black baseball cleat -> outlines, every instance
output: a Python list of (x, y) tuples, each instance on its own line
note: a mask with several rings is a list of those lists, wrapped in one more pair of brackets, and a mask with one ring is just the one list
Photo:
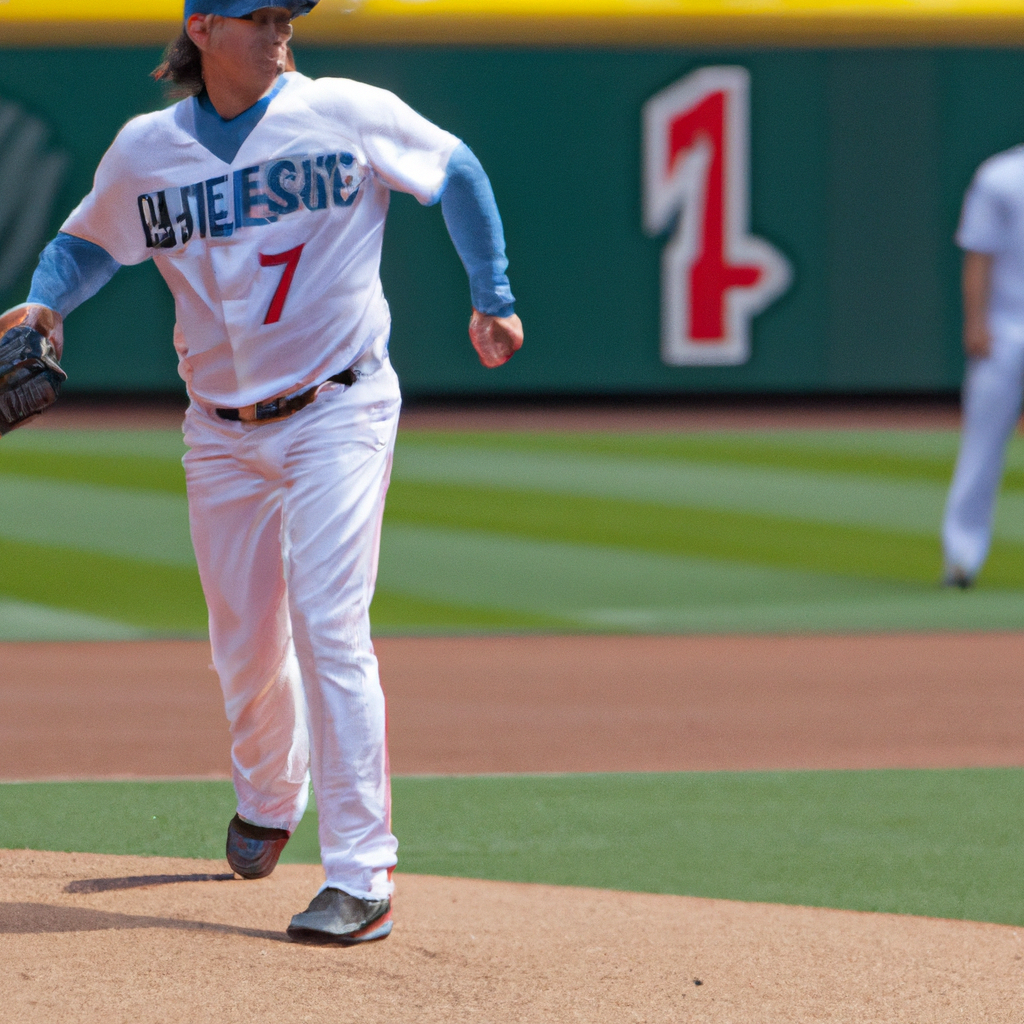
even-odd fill
[(266, 877), (272, 873), (290, 836), (288, 830), (258, 826), (241, 819), (236, 813), (228, 825), (226, 852), (227, 862), (234, 872), (246, 879), (256, 879)]
[(392, 930), (391, 902), (389, 898), (378, 900), (367, 900), (356, 897), (334, 888), (327, 888), (314, 897), (307, 910), (294, 916), (287, 930), (288, 937), (295, 942), (311, 944), (334, 944), (347, 946), (385, 938)]

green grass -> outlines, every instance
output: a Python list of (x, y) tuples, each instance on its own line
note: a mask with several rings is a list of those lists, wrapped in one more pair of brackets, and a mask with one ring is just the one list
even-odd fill
[(495, 608), (424, 599), (391, 591), (379, 585), (375, 592), (372, 609), (374, 623), (393, 633), (412, 631), (418, 633), (447, 632), (455, 622), (463, 632), (524, 631), (572, 631), (578, 629), (578, 623), (557, 616), (538, 613), (524, 613), (501, 607)]
[[(992, 552), (975, 593), (951, 595), (937, 592), (941, 558), (937, 529), (958, 440), (954, 431), (708, 431), (682, 434), (402, 432), (385, 515), (378, 595), (371, 613), (377, 633), (476, 633), (490, 631), (736, 632), (889, 629), (1006, 629), (1019, 623), (1024, 605), (1024, 439), (1012, 441)], [(4, 438), (0, 454), (0, 601), (17, 611), (9, 631), (37, 629), (44, 640), (67, 619), (32, 613), (41, 607), (85, 614), (107, 623), (172, 634), (203, 632), (207, 617), (189, 547), (179, 432), (25, 431)]]
[[(399, 838), (401, 871), (949, 917), (1024, 925), (1024, 888), (1020, 884), (1020, 836), (1024, 830), (1024, 769), (971, 770), (643, 774), (402, 778), (394, 780), (394, 828)], [(221, 858), (225, 825), (234, 808), (230, 784), (213, 782), (0, 784), (0, 847)], [(309, 813), (288, 846), (285, 861), (317, 862), (314, 812)]]
[(179, 459), (169, 459), (143, 456), (82, 454), (47, 451), (25, 451), (14, 449), (0, 451), (0, 473), (35, 479), (46, 479), (185, 495), (186, 491), (184, 470)]
[[(651, 503), (510, 490), (411, 483), (398, 480), (390, 488), (385, 521), (505, 534), (513, 536), (676, 555), (695, 555), (723, 560), (896, 581), (934, 583), (941, 554), (937, 538), (828, 524), (798, 522), (777, 517), (695, 508), (668, 507)], [(1024, 546), (1002, 544), (1002, 554), (988, 580), (993, 584), (1024, 580)]]
[[(813, 472), (852, 473), (898, 479), (928, 480), (948, 484), (956, 448), (942, 443), (916, 456), (900, 453), (898, 440), (886, 450), (843, 450), (841, 433), (828, 431), (774, 432), (723, 431), (719, 433), (695, 432), (679, 434), (539, 433), (459, 433), (457, 445), (488, 451), (499, 450), (577, 455), (600, 455), (643, 459), (663, 462), (682, 461), (706, 464), (726, 464), (757, 467), (769, 466)], [(451, 441), (451, 433), (425, 432), (402, 436), (407, 446), (443, 444)], [(1024, 489), (1024, 472), (1010, 468), (1007, 483)], [(801, 443), (804, 435), (809, 435), (810, 443)]]
[[(656, 461), (777, 468), (820, 473), (847, 473), (900, 480), (922, 480), (948, 485), (957, 450), (956, 431), (806, 430), (765, 430), (759, 431), (698, 431), (678, 433), (536, 432), (452, 432), (426, 431), (401, 435), (405, 447), (458, 446), (482, 451), (548, 453), (570, 456), (593, 455)], [(1024, 443), (1013, 441), (1004, 484), (1009, 489), (1024, 490)]]
[(204, 634), (207, 627), (207, 613), (197, 572), (193, 569), (144, 562), (94, 553), (0, 539), (0, 594), (27, 602), (93, 614), (163, 633), (189, 635)]
[(236, 806), (230, 781), (118, 782), (0, 783), (0, 848), (104, 853), (126, 855), (210, 858), (223, 857), (225, 828)]

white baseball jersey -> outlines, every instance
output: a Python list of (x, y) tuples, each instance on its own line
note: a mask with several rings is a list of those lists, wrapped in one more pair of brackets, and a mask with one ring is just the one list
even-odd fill
[(98, 167), (93, 188), (60, 229), (99, 245), (121, 264), (137, 264), (152, 256), (176, 300), (178, 368), (193, 398), (213, 407), (240, 407), (321, 381), (345, 369), (375, 345), (383, 352), (390, 328), (390, 315), (379, 277), (379, 262), (390, 189), (411, 193), (424, 205), (435, 201), (443, 187), (448, 161), (460, 140), (434, 125), (386, 90), (343, 79), (309, 79), (295, 72), (287, 74), (263, 115), (228, 163), (199, 142), (194, 99), (133, 119), (122, 129)]
[(989, 312), (991, 321), (1006, 323), (1024, 338), (1024, 211), (1024, 146), (1018, 146), (990, 158), (980, 166), (966, 194), (956, 238), (962, 249), (993, 255)]

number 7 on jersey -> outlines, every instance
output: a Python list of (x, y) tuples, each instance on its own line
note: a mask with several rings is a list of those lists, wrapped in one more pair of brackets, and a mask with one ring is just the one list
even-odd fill
[(272, 298), (263, 323), (272, 324), (280, 320), (284, 305), (304, 246), (304, 242), (293, 249), (277, 254), (258, 254), (260, 267), (284, 266), (280, 280)]

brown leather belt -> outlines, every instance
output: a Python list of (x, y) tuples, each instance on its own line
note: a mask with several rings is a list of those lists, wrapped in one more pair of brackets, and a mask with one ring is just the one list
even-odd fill
[[(284, 396), (240, 408), (215, 408), (216, 415), (224, 420), (247, 422), (260, 422), (288, 417), (314, 401), (321, 384), (300, 393), (289, 396)], [(329, 378), (324, 383), (334, 382), (351, 386), (357, 381), (357, 374), (350, 368)]]

